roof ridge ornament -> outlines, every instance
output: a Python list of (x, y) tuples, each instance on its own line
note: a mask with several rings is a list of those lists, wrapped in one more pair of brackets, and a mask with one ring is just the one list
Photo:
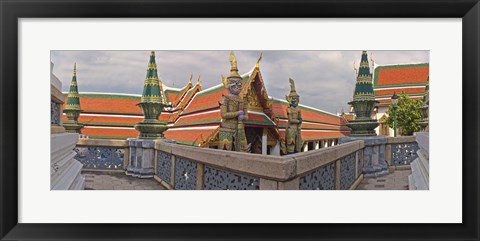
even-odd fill
[(263, 53), (261, 52), (260, 51), (260, 55), (256, 63), (255, 68), (259, 68), (259, 64), (262, 59), (262, 57)]
[(241, 78), (241, 77), (238, 72), (237, 61), (235, 55), (233, 51), (232, 52), (231, 50), (229, 59), (231, 67), (230, 74), (227, 78)]

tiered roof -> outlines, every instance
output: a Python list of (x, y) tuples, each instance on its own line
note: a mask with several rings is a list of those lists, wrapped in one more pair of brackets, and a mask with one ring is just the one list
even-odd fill
[(429, 63), (422, 63), (420, 64), (388, 65), (386, 66), (376, 66), (375, 68), (373, 86), (375, 93), (375, 98), (381, 105), (385, 105), (391, 103), (391, 97), (394, 92), (398, 94), (403, 92), (414, 99), (422, 98), (424, 94), (426, 84), (427, 86), (429, 75)]
[[(350, 129), (346, 125), (347, 121), (343, 118), (328, 112), (303, 105), (299, 105), (302, 115), (302, 126), (301, 135), (304, 140), (312, 140), (336, 138), (350, 135)], [(278, 122), (278, 128), (280, 136), (283, 140), (285, 137), (285, 132), (288, 122), (288, 118), (286, 114), (286, 110), (289, 105), (287, 101), (278, 99), (273, 99), (273, 112)]]
[[(80, 115), (78, 121), (83, 124), (82, 134), (88, 135), (92, 138), (124, 139), (137, 136), (138, 132), (133, 127), (134, 124), (143, 120), (143, 115), (140, 109), (136, 104), (140, 103), (141, 95), (107, 93), (81, 93), (80, 98), (82, 102), (82, 107), (83, 111)], [(68, 96), (64, 93), (65, 100)], [(66, 120), (66, 116), (64, 114), (64, 120)]]

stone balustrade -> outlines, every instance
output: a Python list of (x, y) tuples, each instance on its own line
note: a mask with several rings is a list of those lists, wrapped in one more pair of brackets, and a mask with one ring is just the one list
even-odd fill
[(156, 153), (155, 164), (155, 174), (154, 178), (168, 189), (193, 190), (250, 190), (286, 190), (345, 189), (349, 189), (357, 185), (361, 179), (361, 168), (362, 162), (361, 151), (364, 146), (362, 141), (358, 141), (323, 149), (314, 150), (285, 156), (268, 156), (254, 155), (246, 153), (232, 152), (214, 149), (201, 148), (156, 141), (155, 146)]
[(113, 171), (124, 172), (128, 162), (129, 155), (128, 144), (126, 140), (117, 140), (95, 139), (88, 139), (80, 138), (74, 150), (78, 154), (74, 157), (83, 164), (83, 171)]
[(315, 190), (340, 190), (355, 189), (362, 179), (365, 172), (365, 167), (370, 157), (369, 150), (381, 149), (379, 157), (384, 158), (390, 168), (404, 167), (417, 157), (415, 152), (419, 149), (414, 137), (384, 137), (385, 141), (378, 144), (367, 144), (362, 140), (353, 141), (329, 147), (283, 156), (269, 156), (235, 152), (176, 144), (165, 140), (148, 141), (147, 146), (142, 141), (139, 146), (135, 141), (127, 140), (80, 139), (75, 149), (77, 153), (75, 158), (83, 164), (83, 170), (94, 171), (112, 171), (125, 172), (130, 175), (145, 178), (152, 177), (168, 189), (185, 190)]
[(419, 148), (418, 144), (416, 140), (415, 136), (403, 136), (399, 137), (388, 137), (386, 147), (386, 160), (389, 166), (403, 166), (408, 165), (412, 162), (418, 157), (417, 152)]

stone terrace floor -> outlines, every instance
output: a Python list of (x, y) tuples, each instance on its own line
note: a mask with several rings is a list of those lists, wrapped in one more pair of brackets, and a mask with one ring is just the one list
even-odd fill
[(85, 190), (164, 190), (164, 188), (156, 181), (152, 178), (146, 179), (133, 178), (122, 173), (114, 174), (106, 174), (87, 172), (81, 174), (83, 174), (85, 178)]
[(357, 190), (408, 190), (408, 177), (411, 173), (411, 170), (396, 170), (396, 171), (387, 175), (379, 177), (373, 178), (366, 178), (358, 185)]

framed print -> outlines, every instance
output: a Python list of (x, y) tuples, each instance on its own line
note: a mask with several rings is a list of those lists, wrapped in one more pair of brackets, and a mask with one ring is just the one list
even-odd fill
[(110, 239), (197, 240), (239, 240), (287, 239), (298, 240), (379, 239), (418, 240), (427, 239), (478, 240), (478, 97), (478, 41), (479, 6), (477, 1), (380, 1), (376, 2), (322, 1), (291, 2), (275, 1), (244, 2), (218, 1), (120, 1), (41, 1), (2, 1), (1, 162), (1, 237), (5, 240), (45, 239), (80, 240)]

